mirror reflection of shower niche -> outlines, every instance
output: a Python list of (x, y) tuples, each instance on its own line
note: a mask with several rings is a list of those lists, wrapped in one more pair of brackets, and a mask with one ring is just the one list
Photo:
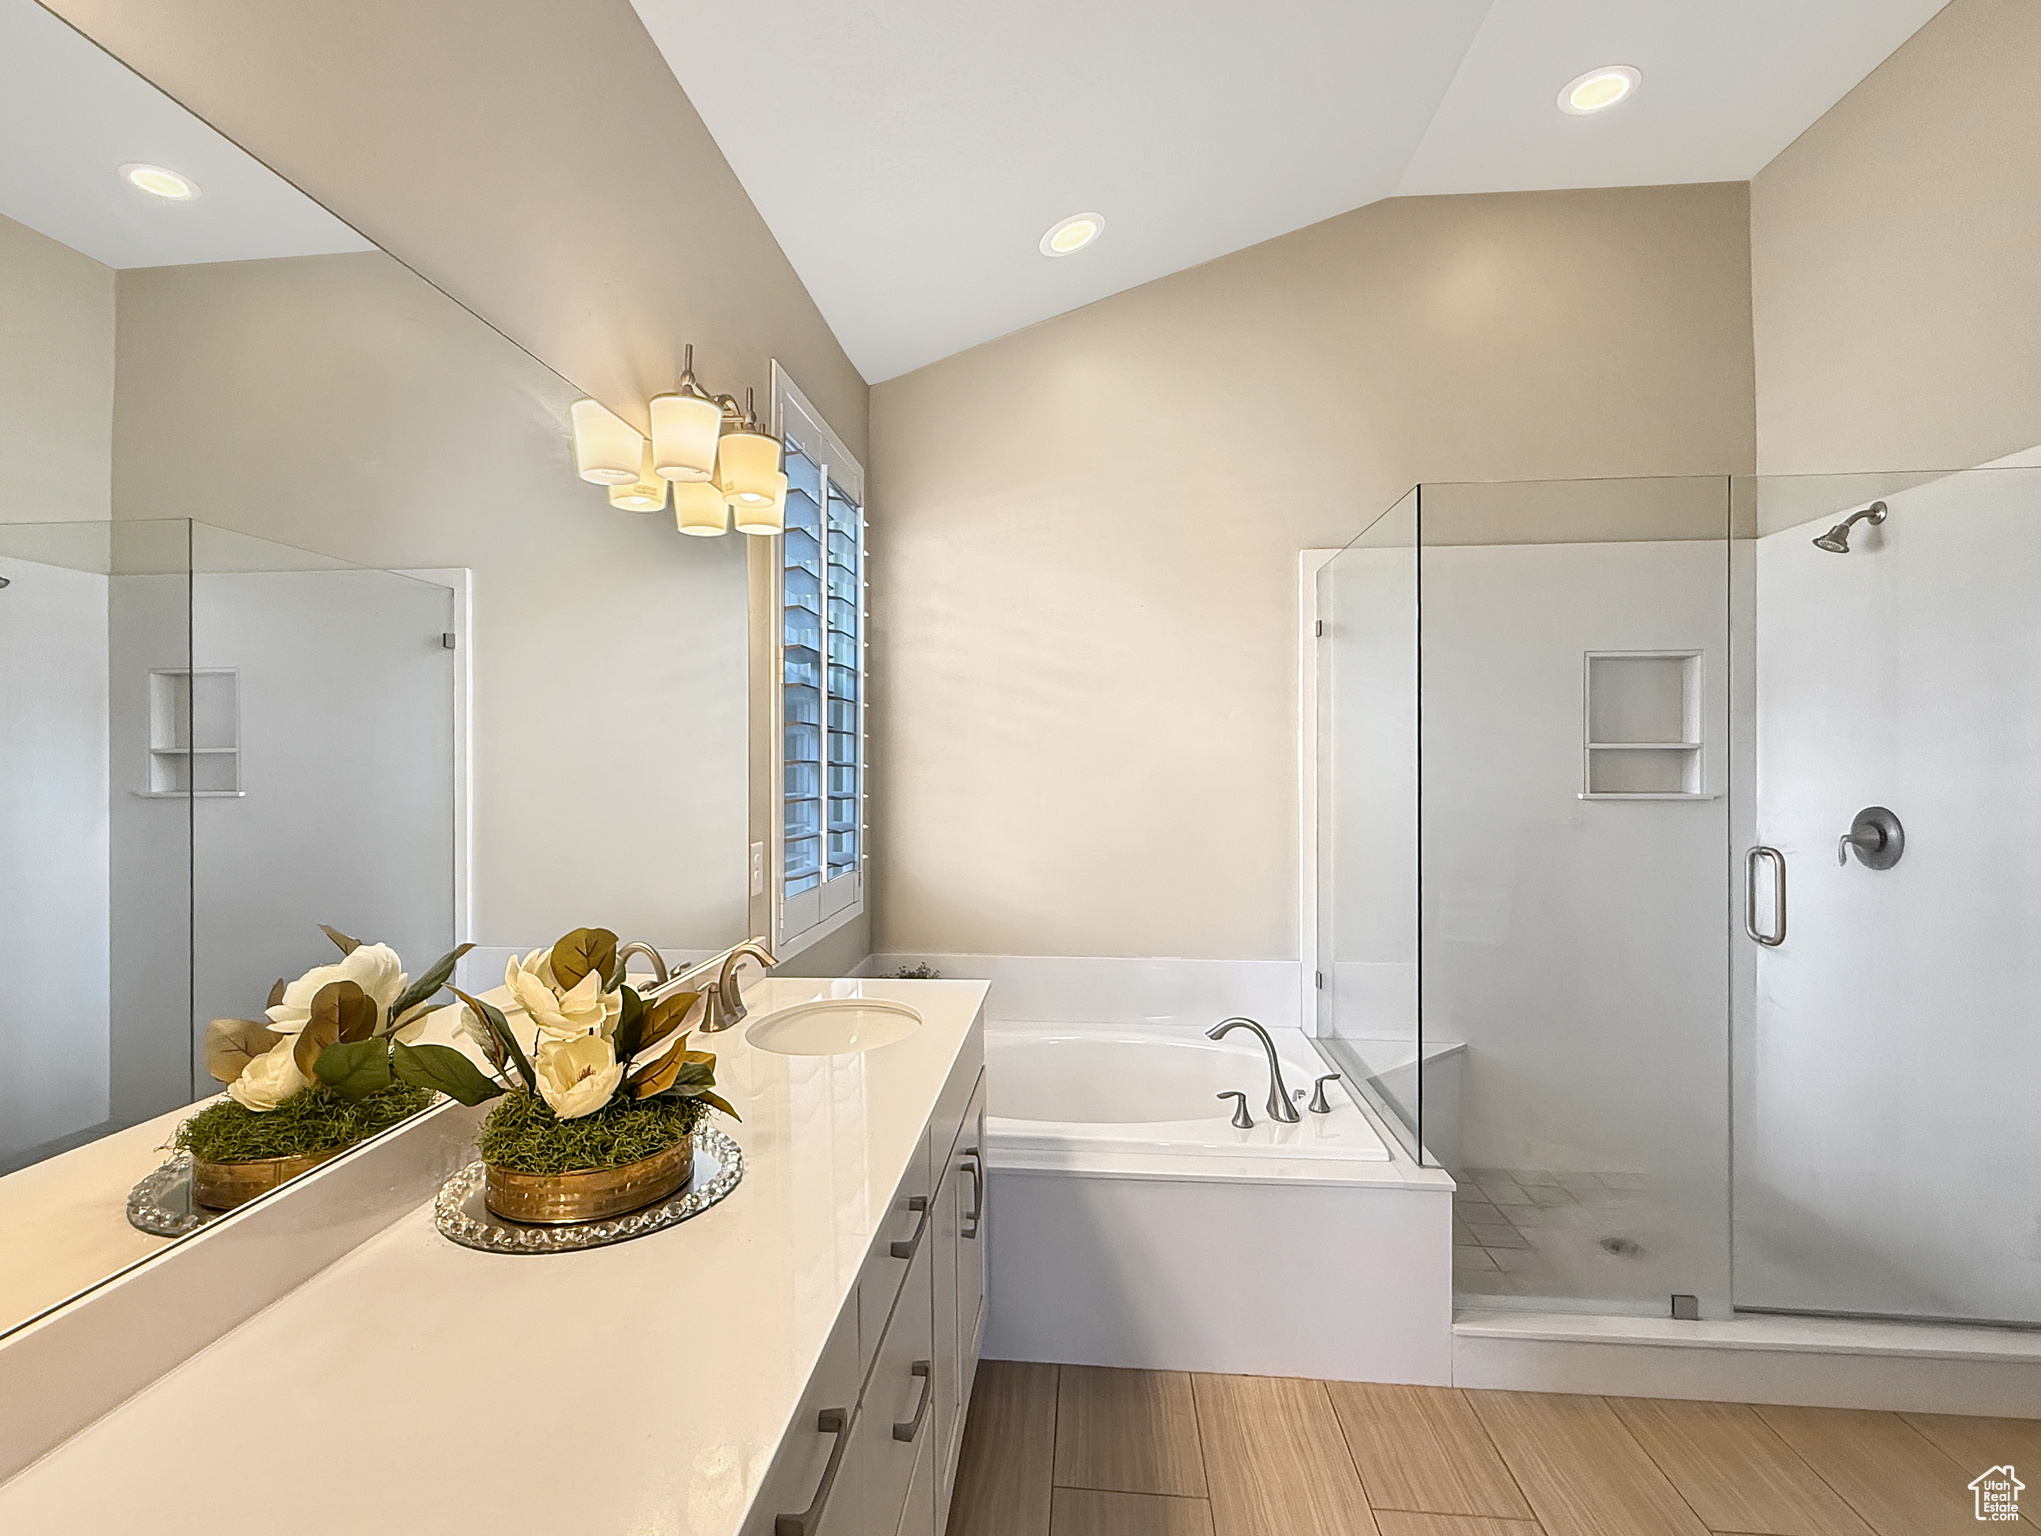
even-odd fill
[(1696, 651), (1586, 652), (1584, 680), (1584, 764), (1583, 799), (1705, 799), (1702, 656)]
[(148, 795), (212, 797), (241, 795), (240, 759), (239, 675), (230, 669), (157, 670), (150, 673), (150, 753)]

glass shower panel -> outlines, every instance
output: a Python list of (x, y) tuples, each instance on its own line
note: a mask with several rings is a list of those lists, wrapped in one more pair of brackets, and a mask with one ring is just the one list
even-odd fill
[(1426, 1146), (1456, 1176), (1455, 1287), (1489, 1305), (1665, 1314), (1674, 1295), (1697, 1296), (1704, 1313), (1727, 1313), (1728, 843), (1729, 483), (1713, 478), (1421, 486), (1418, 494), (1420, 633), (1420, 1053)]
[(1414, 1157), (1421, 1145), (1417, 939), (1417, 494), (1413, 491), (1322, 567), (1317, 576), (1318, 669), (1317, 856), (1317, 1040), (1339, 1070), (1371, 1092)]
[[(257, 1016), (272, 984), (334, 958), (320, 923), (395, 949), (414, 975), (454, 945), (455, 677), (453, 594), (445, 585), (366, 568), (201, 523), (192, 529), (191, 666), (180, 678), (152, 670), (151, 683), (176, 682), (189, 700), (190, 799), (183, 802), (192, 823), (193, 1020), (197, 1031), (211, 1018)], [(217, 1090), (199, 1058), (190, 1083), (194, 1096)]]
[(11, 981), (0, 1004), (0, 1045), (10, 1066), (0, 1077), (0, 1174), (32, 1164), (189, 1102), (193, 1060), (190, 1025), (191, 802), (176, 787), (189, 766), (184, 715), (174, 692), (154, 696), (152, 667), (174, 678), (188, 670), (189, 525), (183, 521), (95, 522), (0, 525), (0, 830), (0, 961)]
[[(1755, 902), (1736, 925), (1735, 1132), (1735, 1301), (1742, 1308), (2041, 1324), (2041, 1125), (2032, 1108), (2041, 1077), (2041, 886), (2033, 856), (2041, 827), (2041, 468), (1997, 468), (1939, 474), (1764, 478), (1742, 489), (1756, 516), (1739, 538), (1737, 624), (1754, 638), (1755, 666), (1739, 677), (1755, 812), (1739, 830), (1739, 903), (1744, 857), (1756, 861)], [(1775, 877), (1788, 896), (1782, 914), (1773, 899)]]

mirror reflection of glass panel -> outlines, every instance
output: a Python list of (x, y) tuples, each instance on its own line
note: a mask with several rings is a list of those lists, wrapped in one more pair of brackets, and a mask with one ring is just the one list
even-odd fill
[[(681, 540), (669, 520), (621, 514), (573, 474), (566, 413), (583, 394), (30, 0), (0, 0), (0, 679), (0, 965), (17, 978), (0, 1001), (0, 1334), (173, 1243), (128, 1221), (129, 1192), (164, 1166), (178, 1126), (222, 1095), (203, 1048), (210, 1019), (263, 1020), (275, 984), (340, 958), (318, 924), (393, 947), (414, 977), (460, 940), (476, 941), (464, 980), (487, 989), (506, 960), (583, 923), (606, 923), (682, 962), (727, 947), (748, 932), (746, 540)], [(813, 527), (814, 861), (822, 865), (821, 526)], [(642, 856), (594, 859), (531, 834), (565, 814), (598, 815), (605, 848), (624, 835)], [(163, 199), (122, 174), (140, 162), (185, 176), (199, 195)]]

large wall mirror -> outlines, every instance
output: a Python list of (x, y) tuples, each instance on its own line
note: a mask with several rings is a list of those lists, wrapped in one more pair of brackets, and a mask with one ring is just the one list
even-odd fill
[[(396, 973), (367, 952), (384, 945), (413, 982), (459, 943), (473, 943), (457, 979), (478, 990), (500, 982), (506, 958), (583, 924), (608, 926), (679, 961), (743, 939), (748, 912), (746, 540), (679, 539), (669, 519), (623, 513), (573, 474), (568, 407), (581, 393), (31, 0), (0, 0), (0, 976), (0, 1335), (158, 1252), (262, 1187), (311, 1165), (311, 1155), (206, 1191), (176, 1165), (179, 1129), (219, 1101), (268, 1116), (288, 1078), (263, 1029), (299, 1005), (307, 971), (342, 964), (389, 1007)], [(399, 1105), (335, 1131), (300, 1104), (301, 1140), (404, 1134)], [(237, 1049), (269, 1074), (221, 1095)], [(248, 1036), (224, 1049), (215, 1019), (250, 1021)]]

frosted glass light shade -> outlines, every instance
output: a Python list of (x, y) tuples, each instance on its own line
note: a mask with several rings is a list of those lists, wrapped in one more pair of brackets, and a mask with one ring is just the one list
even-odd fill
[(722, 536), (728, 532), (729, 510), (721, 492), (711, 481), (675, 482), (672, 488), (677, 528), (680, 533), (703, 537)]
[(583, 398), (571, 407), (578, 473), (583, 480), (606, 485), (628, 484), (637, 481), (643, 459), (644, 439), (634, 428), (596, 401)]
[(713, 476), (722, 421), (722, 408), (713, 401), (677, 392), (655, 396), (650, 403), (655, 471), (663, 478), (677, 482), (708, 482)]
[(769, 500), (761, 503), (733, 504), (735, 526), (742, 533), (761, 536), (778, 534), (784, 531), (785, 502), (788, 480), (786, 474), (775, 471), (773, 493)]
[(622, 510), (640, 513), (650, 513), (662, 510), (666, 504), (667, 482), (656, 475), (653, 469), (651, 444), (642, 442), (640, 470), (631, 483), (614, 485), (610, 488), (609, 499), (612, 505)]
[(718, 482), (726, 499), (738, 514), (738, 527), (743, 528), (743, 511), (748, 506), (763, 506), (773, 500), (780, 469), (780, 443), (776, 438), (754, 431), (738, 431), (724, 435), (720, 442), (717, 472)]

